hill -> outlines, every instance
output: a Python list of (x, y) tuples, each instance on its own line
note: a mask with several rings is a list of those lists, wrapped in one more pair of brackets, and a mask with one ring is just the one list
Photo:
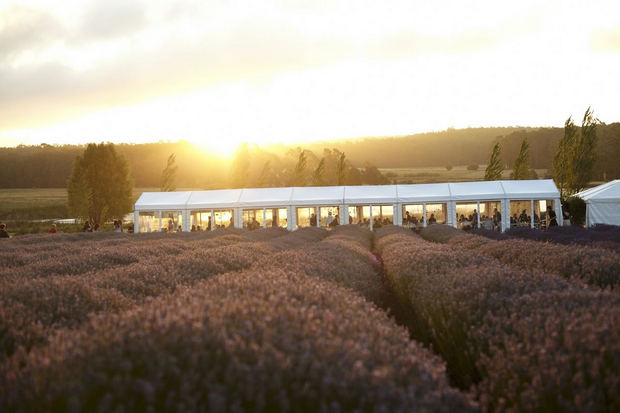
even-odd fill
[[(371, 165), (381, 168), (402, 168), (441, 167), (458, 165), (487, 164), (492, 145), (498, 141), (502, 142), (504, 163), (511, 166), (516, 157), (522, 140), (526, 137), (530, 144), (532, 168), (549, 169), (559, 141), (563, 133), (563, 128), (502, 127), (484, 128), (450, 129), (444, 131), (393, 137), (382, 137), (318, 142), (300, 145), (256, 147), (251, 147), (249, 173), (251, 177), (259, 176), (268, 161), (275, 174), (283, 174), (290, 170), (295, 161), (294, 152), (298, 146), (314, 153), (313, 159), (319, 159), (325, 148), (336, 148), (344, 153), (351, 164), (358, 168)], [(141, 187), (158, 187), (161, 174), (170, 153), (176, 153), (178, 168), (177, 186), (211, 189), (229, 186), (229, 172), (231, 160), (222, 159), (201, 149), (191, 143), (180, 141), (143, 144), (121, 144), (116, 147), (129, 161), (135, 185)], [(83, 151), (83, 146), (73, 145), (54, 146), (44, 144), (37, 146), (21, 146), (13, 148), (0, 148), (0, 188), (65, 187), (74, 158)], [(594, 180), (620, 179), (620, 122), (598, 127), (598, 159), (595, 169)]]

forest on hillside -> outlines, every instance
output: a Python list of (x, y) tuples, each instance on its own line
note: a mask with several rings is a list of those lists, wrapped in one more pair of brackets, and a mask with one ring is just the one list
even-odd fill
[[(517, 156), (522, 140), (527, 137), (530, 146), (531, 168), (549, 169), (564, 128), (550, 128), (504, 127), (500, 128), (476, 128), (458, 129), (396, 137), (369, 138), (311, 143), (300, 146), (273, 145), (265, 147), (245, 144), (232, 159), (222, 159), (188, 142), (166, 142), (143, 144), (118, 144), (116, 149), (128, 159), (135, 187), (159, 187), (162, 171), (170, 154), (175, 153), (177, 168), (176, 187), (211, 189), (238, 186), (277, 186), (294, 184), (300, 153), (304, 151), (305, 169), (302, 179), (307, 186), (323, 179), (324, 184), (336, 184), (336, 164), (340, 155), (345, 154), (346, 184), (385, 183), (377, 168), (443, 167), (460, 165), (487, 164), (492, 146), (499, 141), (502, 145), (503, 162), (510, 168)], [(37, 146), (21, 146), (13, 148), (0, 148), (0, 188), (24, 188), (33, 187), (46, 188), (66, 186), (75, 157), (83, 152), (85, 146), (75, 145), (55, 146), (43, 144)], [(620, 123), (598, 125), (597, 161), (595, 165), (593, 179), (599, 181), (620, 178)], [(321, 159), (324, 159), (323, 171), (316, 177)], [(240, 177), (239, 168), (244, 169)]]

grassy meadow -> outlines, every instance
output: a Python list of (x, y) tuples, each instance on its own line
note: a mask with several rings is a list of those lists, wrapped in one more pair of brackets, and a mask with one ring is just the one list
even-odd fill
[[(67, 206), (67, 193), (66, 188), (20, 188), (18, 189), (0, 189), (0, 222), (7, 222), (7, 230), (12, 235), (17, 235), (47, 232), (50, 228), (50, 221), (58, 219), (71, 218)], [(62, 232), (75, 232), (81, 230), (82, 225), (70, 224), (57, 224), (58, 230)], [(134, 200), (138, 199), (142, 192), (160, 190), (156, 188), (134, 188)], [(104, 226), (104, 230), (108, 227)]]
[[(392, 183), (403, 184), (416, 184), (429, 183), (452, 182), (480, 181), (484, 179), (486, 165), (478, 165), (478, 168), (474, 170), (465, 165), (459, 165), (449, 168), (447, 167), (431, 167), (409, 168), (379, 168), (380, 172), (388, 178)], [(548, 173), (548, 169), (534, 169), (539, 178), (545, 178)], [(503, 179), (510, 179), (511, 169), (505, 169), (503, 172)]]

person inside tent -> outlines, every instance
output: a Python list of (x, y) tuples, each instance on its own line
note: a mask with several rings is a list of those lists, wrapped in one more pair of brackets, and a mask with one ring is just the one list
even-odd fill
[(547, 213), (548, 227), (554, 226), (558, 226), (557, 219), (555, 211), (550, 207), (552, 206), (547, 206)]
[(433, 213), (431, 213), (431, 215), (429, 219), (428, 218), (428, 223), (431, 224), (435, 224), (437, 222), (435, 217)]
[(327, 226), (330, 227), (332, 226), (333, 219), (332, 212), (330, 211), (328, 211), (328, 215), (326, 221)]

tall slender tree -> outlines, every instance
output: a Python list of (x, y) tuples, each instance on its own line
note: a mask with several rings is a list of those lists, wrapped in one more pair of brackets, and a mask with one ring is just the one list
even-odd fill
[(529, 149), (529, 144), (526, 137), (522, 142), (519, 154), (514, 164), (512, 173), (511, 178), (517, 180), (521, 180), (528, 179), (530, 175), (529, 158), (530, 160)]
[(569, 116), (564, 125), (564, 135), (560, 142), (552, 163), (555, 183), (559, 187), (561, 199), (566, 200), (569, 191), (568, 187), (570, 180), (571, 182), (572, 165), (574, 149), (577, 133), (577, 128), (574, 123), (571, 116)]
[(486, 168), (484, 180), (486, 181), (501, 180), (502, 176), (503, 168), (503, 163), (501, 157), (501, 146), (498, 141), (494, 146), (491, 154), (489, 163)]
[(132, 201), (133, 183), (130, 177), (129, 165), (126, 159), (115, 151), (114, 144), (88, 144), (83, 154), (77, 156), (74, 162), (72, 173), (67, 183), (68, 203), (71, 212), (76, 216), (88, 218), (98, 225), (112, 218), (122, 219), (132, 208)]
[(569, 182), (569, 189), (571, 193), (576, 193), (584, 189), (590, 181), (592, 177), (593, 168), (596, 160), (596, 150), (597, 136), (596, 129), (600, 121), (594, 117), (592, 110), (589, 106), (584, 115), (580, 133), (575, 141), (572, 156), (571, 170)]
[(324, 186), (325, 184), (325, 158), (321, 158), (321, 159), (319, 163), (313, 173), (312, 178), (312, 185), (317, 186)]
[(298, 160), (294, 170), (293, 179), (293, 186), (306, 186), (306, 176), (307, 158), (305, 149), (299, 152)]
[(337, 177), (337, 185), (344, 185), (346, 180), (346, 175), (347, 169), (346, 158), (344, 152), (342, 152), (339, 157), (338, 160), (336, 173)]
[(178, 167), (175, 163), (177, 158), (173, 152), (168, 158), (166, 167), (163, 169), (161, 179), (160, 187), (160, 191), (165, 192), (176, 191), (176, 175)]

